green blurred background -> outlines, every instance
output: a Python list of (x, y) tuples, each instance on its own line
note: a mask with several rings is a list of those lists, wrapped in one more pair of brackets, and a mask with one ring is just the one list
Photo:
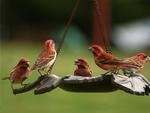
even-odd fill
[[(58, 45), (59, 39), (63, 32), (64, 26), (68, 18), (74, 4), (76, 0), (65, 0), (61, 1), (55, 0), (29, 0), (31, 1), (23, 0), (2, 0), (1, 3), (1, 20), (0, 27), (1, 25), (0, 35), (1, 33), (0, 42), (0, 76), (1, 78), (9, 74), (12, 69), (16, 64), (20, 58), (29, 58), (32, 66), (39, 52), (41, 51), (44, 41), (50, 37), (55, 40)], [(150, 101), (149, 102), (150, 97), (146, 96), (136, 96), (128, 94), (122, 91), (119, 91), (107, 93), (76, 93), (63, 91), (63, 90), (58, 88), (48, 93), (42, 95), (36, 96), (33, 93), (33, 91), (23, 94), (19, 95), (13, 95), (11, 90), (9, 81), (0, 81), (0, 113), (61, 113), (128, 113), (150, 113), (150, 107), (149, 109)], [(75, 68), (74, 64), (74, 60), (80, 56), (85, 57), (88, 59), (94, 75), (97, 75), (104, 72), (97, 67), (94, 62), (91, 53), (87, 51), (87, 47), (92, 44), (92, 2), (89, 0), (82, 0), (78, 11), (72, 24), (60, 54), (52, 72), (59, 76), (63, 76), (68, 74), (72, 74)], [(111, 17), (111, 29), (117, 26), (136, 21), (141, 19), (145, 19), (150, 17), (150, 13), (149, 0), (112, 0), (110, 6), (112, 16)], [(111, 43), (113, 46), (113, 53), (119, 57), (124, 58), (132, 55), (136, 53), (141, 51), (140, 49), (138, 50), (127, 52), (119, 48), (113, 43), (114, 37), (110, 36), (112, 41)], [(147, 63), (145, 67), (142, 72), (150, 81), (150, 70), (149, 72), (150, 63)], [(31, 82), (36, 79), (40, 75), (36, 72), (33, 72), (32, 74), (26, 82), (26, 83)], [(143, 51), (150, 55), (149, 46), (143, 48), (142, 51)]]

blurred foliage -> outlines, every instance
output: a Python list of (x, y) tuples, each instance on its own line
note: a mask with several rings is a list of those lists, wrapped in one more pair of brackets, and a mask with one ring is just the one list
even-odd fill
[[(25, 22), (26, 21), (33, 22), (31, 23), (42, 22), (40, 23), (48, 22), (53, 23), (53, 21), (57, 22), (57, 24), (64, 22), (69, 15), (74, 5), (76, 0), (65, 0), (61, 1), (55, 0), (29, 0), (31, 1), (25, 0), (3, 0), (4, 8), (8, 14), (4, 14), (7, 16), (12, 18), (7, 18), (13, 23), (18, 22), (17, 18), (20, 19)], [(118, 23), (125, 22), (141, 18), (145, 18), (150, 16), (150, 6), (149, 8), (150, 1), (148, 0), (111, 0), (112, 12), (112, 23)], [(92, 0), (81, 0), (80, 6), (77, 12), (76, 17), (74, 20), (79, 23), (83, 25), (84, 23), (84, 25), (90, 22), (91, 20), (91, 16)]]
[[(76, 1), (77, 0), (65, 0), (61, 1), (57, 0), (29, 0), (31, 1), (23, 0), (13, 0), (15, 1), (9, 0), (5, 0), (5, 4), (3, 5), (8, 6), (4, 9), (6, 9), (5, 15), (8, 20), (8, 24), (13, 26), (14, 27), (18, 24), (22, 23), (34, 25), (32, 24), (43, 24), (50, 25), (50, 27), (55, 27), (61, 24), (66, 24), (67, 21), (71, 13), (73, 8)], [(87, 26), (90, 26), (91, 16), (91, 12), (92, 12), (90, 3), (85, 0), (81, 0), (81, 3), (74, 19), (74, 23), (78, 25), (78, 26), (82, 26), (86, 30)]]
[[(4, 36), (1, 37), (3, 38), (14, 39), (12, 38), (18, 39), (18, 37), (26, 37), (26, 39), (36, 39), (34, 38), (39, 39), (45, 37), (45, 35), (51, 32), (52, 31), (57, 31), (61, 26), (66, 24), (69, 18), (73, 8), (76, 1), (77, 0), (65, 0), (61, 1), (53, 0), (29, 0), (31, 1), (23, 0), (13, 0), (15, 1), (9, 0), (3, 0), (3, 4), (2, 17), (3, 15), (2, 21), (4, 25), (3, 28)], [(75, 16), (73, 20), (73, 24), (81, 28), (87, 35), (91, 35), (92, 27), (92, 23), (91, 19), (92, 11), (91, 9), (92, 7), (90, 2), (85, 0), (81, 0), (81, 4), (80, 4)], [(31, 35), (23, 36), (26, 34), (30, 34)]]
[(118, 24), (130, 21), (134, 21), (138, 19), (149, 18), (150, 16), (150, 1), (148, 0), (112, 0), (112, 23), (114, 24)]
[[(20, 39), (28, 39), (32, 41), (32, 38), (35, 42), (35, 39), (43, 40), (43, 38), (47, 36), (49, 33), (57, 31), (62, 27), (60, 26), (64, 26), (68, 20), (76, 0), (2, 0), (2, 9), (1, 11), (2, 13), (0, 18), (2, 19), (2, 24), (0, 24), (2, 26), (2, 30), (0, 32), (2, 35), (0, 38), (5, 39), (13, 39), (13, 38), (17, 40)], [(150, 6), (149, 8), (150, 1), (148, 0), (109, 0), (111, 1), (110, 8), (112, 15), (111, 23), (112, 25), (113, 26), (131, 21), (134, 21), (140, 19), (149, 18), (150, 16)], [(92, 3), (93, 5), (92, 0), (81, 0), (81, 2), (78, 10), (73, 21), (73, 25), (78, 27), (78, 29), (90, 39), (91, 39), (92, 35)]]

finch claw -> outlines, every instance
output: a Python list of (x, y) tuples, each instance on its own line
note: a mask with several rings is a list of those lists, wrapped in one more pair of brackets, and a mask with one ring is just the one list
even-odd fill
[(11, 85), (11, 89), (14, 90), (13, 85), (12, 83)]
[(61, 78), (62, 79), (66, 79), (70, 77), (71, 76), (67, 75)]
[(51, 73), (50, 72), (46, 72), (46, 75), (50, 75)]
[(25, 86), (24, 87), (28, 85), (29, 85), (29, 83), (27, 84), (21, 83), (21, 86)]
[(108, 71), (105, 73), (101, 75), (107, 75), (112, 71)]
[(38, 70), (39, 74), (42, 76), (46, 75), (44, 74), (42, 74), (40, 70)]

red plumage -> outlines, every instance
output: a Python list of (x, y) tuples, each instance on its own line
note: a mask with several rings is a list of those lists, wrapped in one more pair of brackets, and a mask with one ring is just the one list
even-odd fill
[(106, 52), (101, 46), (97, 45), (91, 45), (93, 46), (89, 47), (89, 49), (93, 54), (96, 65), (105, 70), (110, 71), (114, 70), (115, 71), (121, 69), (128, 68), (132, 68), (130, 67), (135, 68), (136, 68), (138, 67), (131, 62), (124, 60), (122, 60), (111, 54)]
[(43, 71), (48, 68), (50, 68), (53, 64), (55, 62), (57, 53), (56, 52), (55, 48), (55, 44), (53, 40), (46, 40), (44, 46), (43, 50), (41, 52), (38, 56), (38, 57), (35, 62), (36, 63), (32, 66), (31, 70), (38, 70), (40, 73), (41, 69)]
[(85, 58), (80, 58), (75, 61), (75, 65), (77, 65), (75, 72), (74, 70), (74, 75), (77, 76), (87, 77), (91, 77), (92, 76), (92, 72), (88, 63), (87, 59)]
[(28, 59), (21, 59), (18, 64), (14, 67), (13, 71), (10, 73), (10, 77), (6, 77), (2, 79), (4, 80), (9, 79), (10, 80), (12, 84), (17, 83), (21, 83), (22, 84), (27, 78), (28, 77), (30, 72), (29, 61)]
[(124, 71), (125, 73), (130, 72), (137, 72), (135, 73), (140, 72), (141, 69), (144, 68), (145, 63), (149, 60), (150, 60), (150, 57), (148, 56), (144, 53), (139, 53), (134, 56), (127, 58), (126, 61), (133, 62), (136, 66), (137, 64), (138, 68), (126, 68)]

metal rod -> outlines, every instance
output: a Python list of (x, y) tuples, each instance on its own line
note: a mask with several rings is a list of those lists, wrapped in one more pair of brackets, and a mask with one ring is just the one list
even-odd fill
[[(76, 2), (71, 14), (71, 15), (65, 27), (64, 33), (63, 34), (60, 40), (57, 50), (57, 57), (59, 54), (65, 39), (70, 26), (76, 12), (80, 2), (80, 0), (76, 0)], [(56, 61), (55, 61), (53, 65), (49, 68), (48, 72), (51, 72), (54, 65)]]

